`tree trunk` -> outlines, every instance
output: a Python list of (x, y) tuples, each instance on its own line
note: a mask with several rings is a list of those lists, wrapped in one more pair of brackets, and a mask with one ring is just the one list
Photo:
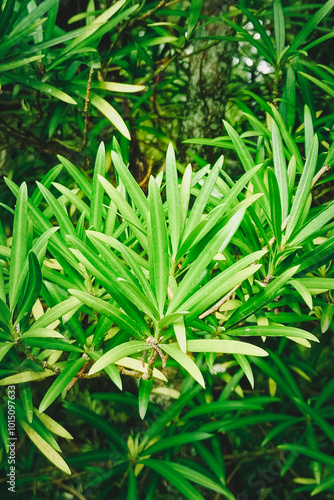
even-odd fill
[[(215, 138), (223, 133), (222, 125), (227, 99), (227, 89), (231, 72), (232, 59), (237, 43), (224, 40), (207, 49), (204, 48), (213, 43), (214, 39), (210, 40), (196, 40), (193, 44), (193, 52), (205, 49), (189, 57), (187, 99), (184, 110), (184, 120), (182, 125), (179, 148), (180, 157), (183, 162), (188, 162), (192, 159), (189, 153), (200, 154), (210, 163), (216, 160), (219, 150), (210, 146), (205, 147), (191, 144), (181, 144), (182, 141), (192, 138)], [(219, 0), (204, 0), (201, 15), (219, 18), (228, 11), (231, 2)], [(231, 28), (223, 22), (213, 22), (201, 28), (196, 37), (210, 37), (231, 35)]]

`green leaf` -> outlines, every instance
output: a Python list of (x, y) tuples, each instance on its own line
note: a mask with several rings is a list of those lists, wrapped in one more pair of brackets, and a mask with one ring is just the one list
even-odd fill
[(20, 396), (22, 404), (23, 409), (25, 413), (27, 419), (29, 423), (32, 423), (33, 419), (33, 403), (32, 398), (31, 389), (29, 384), (22, 384), (20, 387)]
[(27, 252), (27, 187), (26, 183), (22, 183), (18, 193), (14, 219), (11, 255), (11, 262), (9, 276), (9, 301), (11, 313), (12, 313), (16, 305), (19, 291), (18, 288), (19, 279), (22, 272)]
[(137, 500), (138, 496), (137, 495), (138, 486), (137, 485), (137, 479), (135, 474), (132, 468), (130, 468), (128, 474), (128, 490), (126, 500)]
[(0, 64), (0, 72), (3, 73), (7, 71), (10, 71), (17, 68), (32, 62), (36, 60), (40, 60), (40, 59), (45, 56), (36, 55), (38, 56), (34, 56), (27, 58), (15, 60), (7, 63)]
[(311, 311), (313, 308), (313, 302), (312, 297), (308, 289), (299, 280), (293, 279), (288, 282), (298, 291), (298, 292), (304, 300), (310, 309)]
[(61, 456), (33, 429), (25, 422), (21, 421), (20, 423), (28, 436), (31, 440), (42, 453), (58, 468), (67, 474), (72, 474), (68, 466)]
[(121, 253), (128, 264), (132, 269), (135, 276), (138, 281), (143, 292), (151, 303), (151, 308), (157, 309), (158, 307), (156, 299), (152, 292), (147, 279), (143, 272), (142, 268), (148, 268), (148, 264), (146, 260), (142, 259), (139, 255), (122, 243), (116, 239), (110, 236), (92, 231), (87, 230), (86, 233), (89, 238), (97, 238)]
[(69, 217), (58, 200), (55, 198), (47, 188), (38, 182), (36, 182), (39, 188), (50, 207), (52, 211), (56, 217), (62, 230), (64, 236), (67, 234), (74, 236), (76, 234), (75, 229)]
[(270, 109), (269, 113), (273, 116), (279, 129), (281, 135), (283, 139), (287, 146), (291, 156), (295, 156), (297, 165), (298, 172), (302, 172), (304, 167), (303, 161), (297, 145), (295, 141), (289, 132), (285, 123), (281, 115), (274, 105), (270, 103)]
[(291, 451), (295, 453), (299, 453), (307, 456), (322, 463), (326, 464), (332, 467), (334, 467), (334, 458), (331, 456), (319, 451), (318, 452), (310, 449), (309, 447), (297, 445), (295, 444), (283, 444), (278, 446), (279, 449), (287, 450)]
[(47, 83), (44, 83), (38, 80), (36, 80), (28, 76), (24, 77), (17, 74), (6, 74), (6, 79), (13, 83), (19, 83), (39, 91), (49, 96), (54, 97), (69, 104), (77, 105), (77, 102), (73, 98), (61, 90)]
[(197, 394), (201, 391), (201, 387), (198, 385), (183, 393), (181, 397), (173, 403), (150, 425), (148, 429), (145, 433), (142, 440), (142, 445), (148, 445), (152, 439), (159, 435), (173, 419), (177, 417), (181, 412), (186, 405), (196, 397)]
[(105, 368), (108, 364), (114, 363), (124, 357), (140, 352), (150, 349), (150, 345), (146, 342), (140, 341), (130, 341), (123, 344), (119, 345), (104, 353), (102, 357), (93, 365), (89, 372), (89, 376), (100, 371)]
[(47, 391), (44, 396), (40, 404), (39, 409), (39, 413), (43, 413), (55, 400), (63, 390), (75, 376), (87, 360), (82, 357), (71, 363), (67, 363), (66, 367), (56, 379), (51, 386)]
[(183, 233), (184, 227), (187, 217), (190, 197), (192, 181), (192, 168), (190, 164), (186, 168), (181, 183), (179, 197), (180, 195), (180, 230), (182, 235), (182, 239), (184, 239)]
[(255, 255), (264, 255), (261, 250), (259, 253), (255, 252), (255, 253), (241, 259), (211, 280), (196, 292), (188, 299), (183, 303), (183, 307), (190, 311), (189, 315), (187, 317), (187, 322), (203, 313), (209, 307), (217, 302), (221, 299), (236, 286), (251, 276), (260, 269), (261, 265), (253, 265), (245, 269), (244, 268), (259, 257)]
[(326, 436), (334, 443), (334, 427), (327, 422), (319, 413), (318, 411), (313, 409), (310, 405), (301, 400), (300, 398), (294, 397), (293, 399), (296, 405), (303, 413), (311, 418), (319, 427)]
[(58, 3), (58, 0), (45, 0), (39, 4), (37, 8), (34, 9), (29, 13), (23, 17), (22, 21), (19, 22), (10, 33), (10, 38), (16, 33), (22, 31), (31, 24), (38, 19), (44, 16), (44, 14), (50, 10), (54, 5)]
[(223, 326), (228, 327), (238, 323), (252, 314), (269, 302), (274, 298), (282, 287), (297, 271), (299, 266), (296, 266), (286, 271), (280, 276), (275, 278), (275, 280), (269, 284), (260, 292), (252, 297), (239, 308)]
[(91, 427), (99, 430), (109, 438), (116, 445), (118, 450), (119, 450), (123, 453), (128, 451), (126, 444), (122, 438), (119, 433), (119, 429), (117, 429), (113, 426), (103, 417), (90, 410), (86, 407), (64, 401), (63, 404), (64, 408), (69, 412), (72, 413), (87, 422)]
[(106, 301), (93, 296), (85, 292), (83, 292), (73, 289), (69, 289), (69, 293), (70, 293), (80, 301), (92, 309), (106, 316), (111, 319), (120, 327), (135, 337), (142, 336), (135, 320), (135, 318), (131, 318), (123, 312), (117, 307), (110, 303)]
[(123, 218), (129, 223), (134, 234), (135, 234), (143, 248), (147, 251), (147, 243), (146, 230), (133, 209), (122, 196), (119, 191), (114, 188), (104, 177), (98, 176), (99, 179), (105, 190), (111, 199), (116, 205), (121, 213)]
[(100, 111), (103, 115), (107, 117), (110, 122), (119, 130), (123, 136), (129, 140), (131, 140), (131, 137), (127, 127), (124, 121), (114, 107), (109, 104), (106, 100), (96, 94), (92, 92), (90, 99), (90, 103)]
[(48, 326), (58, 319), (62, 316), (74, 310), (77, 310), (81, 305), (81, 301), (74, 297), (70, 297), (70, 298), (63, 301), (57, 304), (48, 310), (34, 323), (30, 329), (30, 332), (34, 331), (38, 328), (43, 328)]
[(278, 184), (276, 176), (272, 169), (268, 167), (267, 171), (268, 175), (268, 179), (270, 199), (271, 218), (270, 222), (272, 223), (273, 231), (276, 240), (279, 248), (281, 247), (282, 235), (282, 207), (280, 193)]
[(78, 209), (81, 213), (85, 212), (85, 216), (88, 220), (90, 217), (90, 211), (91, 213), (89, 206), (74, 192), (78, 190), (77, 189), (73, 190), (70, 190), (64, 186), (56, 182), (53, 182), (52, 185), (61, 192), (66, 199)]
[(240, 341), (229, 340), (202, 339), (197, 340), (187, 340), (187, 350), (191, 352), (214, 352), (224, 354), (239, 354), (257, 356), (267, 356), (268, 354), (265, 350), (259, 347), (255, 346), (251, 344)]
[(57, 156), (58, 159), (77, 183), (78, 185), (83, 191), (87, 197), (91, 199), (92, 195), (92, 187), (90, 183), (86, 177), (82, 174), (78, 168), (74, 166), (71, 162), (64, 157), (60, 155)]
[(159, 344), (159, 347), (179, 363), (181, 367), (185, 369), (204, 389), (205, 387), (205, 383), (201, 372), (195, 363), (191, 359), (188, 355), (181, 351), (177, 343), (171, 344)]
[(229, 500), (235, 500), (234, 495), (221, 483), (217, 484), (214, 480), (198, 471), (184, 465), (180, 464), (176, 462), (167, 462), (171, 467), (182, 475), (186, 479), (202, 486), (205, 488), (219, 493)]
[(240, 328), (230, 331), (230, 335), (241, 336), (259, 336), (268, 337), (266, 336), (289, 337), (303, 338), (318, 342), (319, 342), (318, 338), (312, 334), (304, 330), (297, 328), (284, 325), (269, 325), (253, 326), (254, 325)]
[(153, 378), (146, 380), (142, 378), (141, 378), (139, 386), (138, 401), (140, 419), (141, 417), (142, 421), (145, 417), (147, 410), (149, 402), (152, 387), (153, 379)]
[(178, 345), (179, 345), (180, 349), (185, 353), (187, 352), (186, 330), (183, 317), (182, 316), (173, 322), (173, 326)]
[(167, 232), (163, 208), (158, 186), (155, 179), (151, 176), (149, 183), (149, 201), (148, 234), (149, 260), (149, 267), (150, 283), (158, 304), (158, 309), (161, 316), (163, 315), (163, 311), (166, 299), (169, 273), (168, 250)]
[(39, 295), (41, 289), (42, 283), (42, 276), (41, 271), (38, 260), (34, 252), (30, 251), (28, 255), (29, 261), (29, 275), (28, 286), (27, 291), (22, 304), (17, 318), (15, 322), (15, 325), (21, 321), (23, 317), (30, 313), (32, 308), (36, 301)]
[(98, 231), (102, 231), (102, 217), (103, 199), (104, 191), (102, 186), (98, 179), (98, 175), (105, 177), (105, 147), (102, 141), (99, 147), (96, 158), (94, 172), (93, 176), (92, 195), (90, 215), (89, 224), (94, 227)]
[(1, 380), (0, 381), (0, 386), (24, 383), (37, 380), (40, 380), (50, 376), (54, 376), (55, 374), (56, 373), (50, 370), (44, 370), (43, 372), (27, 371), (18, 373), (14, 375), (12, 375)]
[(328, 262), (328, 257), (334, 250), (334, 236), (331, 236), (328, 240), (320, 245), (317, 245), (315, 249), (314, 249), (299, 260), (300, 264), (299, 272), (304, 272), (304, 273), (314, 270), (312, 269), (317, 269)]
[(75, 47), (77, 47), (83, 43), (88, 41), (91, 42), (91, 36), (102, 26), (123, 6), (126, 0), (120, 0), (116, 2), (111, 6), (102, 12), (104, 13), (96, 18), (83, 35), (76, 37), (71, 44), (67, 45), (65, 51), (67, 52), (71, 51)]
[(198, 224), (200, 220), (208, 202), (210, 196), (215, 186), (220, 169), (223, 163), (224, 157), (220, 157), (212, 169), (205, 181), (191, 209), (189, 217), (186, 223), (182, 239), (182, 244)]
[[(168, 212), (168, 225), (172, 246), (173, 257), (175, 257), (177, 252), (180, 238), (181, 224), (181, 213), (179, 189), (177, 172), (174, 149), (171, 142), (168, 147), (166, 159), (166, 193)], [(200, 4), (203, 2), (200, 0)]]
[(330, 303), (327, 303), (323, 308), (322, 312), (321, 321), (321, 331), (322, 333), (326, 333), (326, 332), (329, 328), (333, 319), (334, 311), (334, 304)]
[(0, 361), (2, 361), (2, 360), (13, 346), (15, 344), (11, 342), (7, 342), (3, 343), (1, 341), (0, 346)]
[(296, 246), (302, 243), (306, 240), (310, 238), (313, 234), (317, 232), (334, 217), (334, 203), (332, 203), (323, 210), (299, 231), (293, 239), (291, 240), (290, 245), (292, 246)]
[(40, 413), (37, 409), (33, 409), (36, 415), (41, 421), (45, 426), (48, 429), (54, 434), (55, 434), (66, 439), (73, 439), (73, 436), (57, 422), (49, 416), (43, 413)]
[(298, 280), (301, 284), (305, 285), (305, 287), (312, 290), (312, 289), (327, 290), (334, 290), (334, 278), (321, 278), (316, 277), (312, 278), (299, 278)]
[(294, 39), (287, 53), (290, 54), (299, 49), (300, 45), (306, 40), (309, 35), (321, 21), (331, 11), (334, 6), (334, 0), (328, 0), (319, 10), (310, 17), (310, 19)]
[(311, 496), (313, 496), (323, 491), (332, 489), (332, 488), (334, 484), (334, 475), (331, 475), (324, 480), (311, 492)]
[(202, 4), (203, 0), (193, 0), (190, 5), (189, 14), (187, 20), (187, 38), (189, 38), (198, 21), (201, 12)]
[(154, 454), (163, 451), (172, 447), (180, 447), (185, 444), (192, 443), (211, 438), (212, 434), (201, 432), (185, 432), (174, 436), (170, 436), (161, 439), (144, 449), (142, 453), (145, 456)]
[(112, 150), (111, 155), (113, 163), (117, 172), (132, 200), (135, 204), (144, 220), (146, 221), (149, 208), (149, 203), (142, 190), (124, 163), (120, 155), (113, 151)]
[(39, 338), (37, 337), (25, 337), (24, 344), (29, 346), (36, 347), (43, 349), (47, 349), (58, 350), (68, 352), (82, 352), (82, 349), (66, 341), (58, 339), (47, 338), (43, 337)]
[(276, 178), (278, 183), (281, 202), (282, 210), (282, 216), (284, 222), (288, 214), (289, 203), (288, 188), (287, 172), (281, 136), (278, 128), (275, 122), (273, 120), (272, 125), (272, 131), (273, 153), (274, 165)]
[[(253, 168), (255, 164), (247, 148), (240, 137), (234, 129), (227, 122), (223, 121), (225, 127), (233, 143), (235, 149), (245, 170), (248, 171)], [(264, 197), (259, 200), (260, 204), (269, 218), (269, 213), (268, 195), (267, 190), (263, 181), (260, 175), (256, 174), (252, 179), (252, 183), (255, 189), (258, 193), (263, 193)]]
[(173, 468), (165, 461), (152, 459), (143, 459), (139, 462), (150, 468), (159, 474), (166, 479), (178, 489), (186, 498), (194, 500), (204, 500), (204, 498), (184, 477)]
[(245, 209), (240, 209), (237, 213), (233, 215), (225, 226), (218, 232), (217, 232), (204, 248), (196, 260), (193, 261), (191, 266), (178, 287), (172, 300), (171, 301), (166, 314), (170, 314), (177, 311), (178, 308), (182, 307), (182, 310), (190, 310), (190, 308), (181, 303), (187, 298), (195, 292), (202, 278), (203, 273), (210, 263), (217, 252), (222, 252), (230, 241), (237, 230), (245, 214)]
[(283, 51), (285, 46), (285, 30), (284, 15), (282, 7), (281, 0), (274, 0), (273, 6), (274, 8), (274, 30), (276, 46), (276, 50), (278, 58), (279, 58)]
[[(110, 364), (104, 368), (104, 370), (113, 382), (119, 389), (120, 390), (122, 390), (122, 382), (119, 371), (118, 371), (116, 366), (114, 365), (116, 364)], [(90, 350), (89, 355), (94, 361), (96, 361), (102, 357), (102, 354), (99, 352), (91, 351)]]

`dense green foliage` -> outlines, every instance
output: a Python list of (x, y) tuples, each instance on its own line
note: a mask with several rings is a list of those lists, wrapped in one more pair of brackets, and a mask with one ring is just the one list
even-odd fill
[[(334, 280), (332, 260), (334, 245), (333, 163), (333, 65), (324, 61), (324, 46), (332, 41), (331, 16), (334, 1), (306, 6), (296, 2), (240, 3), (214, 18), (207, 15), (203, 2), (87, 2), (65, 27), (56, 13), (65, 6), (58, 0), (28, 1), (0, 0), (1, 158), (5, 176), (1, 195), (3, 211), (0, 226), (0, 380), (3, 395), (0, 416), (2, 491), (7, 495), (9, 413), (15, 409), (16, 463), (16, 492), (24, 498), (149, 499), (170, 498), (287, 499), (334, 496), (332, 351), (333, 347)], [(228, 100), (216, 137), (187, 137), (193, 164), (186, 166), (181, 134), (184, 104), (191, 81), (187, 61), (199, 42), (204, 55), (219, 44), (228, 44), (232, 55)], [(227, 27), (223, 35), (203, 35), (203, 27), (218, 23)], [(204, 158), (208, 149), (217, 159), (211, 166)]]

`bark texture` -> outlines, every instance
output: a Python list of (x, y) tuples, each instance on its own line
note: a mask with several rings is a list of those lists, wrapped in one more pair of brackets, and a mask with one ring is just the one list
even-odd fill
[[(236, 43), (231, 41), (222, 41), (213, 46), (189, 57), (187, 100), (185, 104), (184, 115), (181, 132), (180, 142), (192, 138), (214, 138), (223, 133), (222, 120), (224, 116), (227, 99), (227, 87), (230, 79), (232, 60), (236, 47)], [(208, 162), (214, 162), (218, 154), (217, 150), (211, 147), (206, 147), (187, 144), (180, 144), (179, 149), (182, 161), (187, 162), (191, 160), (186, 150), (205, 157)], [(203, 0), (202, 15), (219, 18), (226, 13), (232, 3), (220, 0)], [(201, 28), (196, 37), (206, 37), (231, 35), (231, 29), (228, 25), (221, 22), (213, 22)], [(193, 45), (194, 53), (206, 46), (210, 46), (214, 40), (196, 40)]]

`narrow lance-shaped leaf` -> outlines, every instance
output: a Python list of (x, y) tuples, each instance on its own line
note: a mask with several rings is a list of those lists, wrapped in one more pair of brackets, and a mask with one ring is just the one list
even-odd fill
[(268, 180), (270, 197), (271, 219), (270, 221), (272, 225), (275, 238), (279, 247), (281, 246), (282, 232), (281, 228), (282, 226), (282, 211), (281, 198), (276, 176), (272, 169), (268, 168), (267, 170), (268, 174)]
[(174, 149), (171, 143), (169, 145), (166, 158), (166, 192), (168, 212), (168, 226), (171, 239), (173, 255), (176, 255), (179, 243), (180, 235), (181, 216), (180, 205), (180, 201), (178, 181)]
[(23, 421), (19, 422), (31, 440), (44, 455), (58, 468), (68, 474), (72, 474), (68, 466), (62, 457), (46, 441), (33, 429), (29, 425)]
[[(168, 308), (167, 315), (177, 310), (185, 299), (194, 293), (201, 280), (203, 273), (216, 253), (223, 250), (230, 241), (237, 230), (246, 211), (240, 209), (229, 221), (224, 228), (219, 231), (205, 247), (197, 258), (193, 263), (177, 289), (173, 298)], [(182, 306), (182, 310), (189, 310), (189, 309)]]
[(198, 224), (200, 220), (208, 202), (210, 196), (215, 186), (220, 169), (223, 163), (224, 158), (222, 156), (216, 163), (209, 174), (200, 190), (199, 194), (196, 199), (192, 208), (188, 219), (185, 226), (182, 242), (184, 242), (188, 236)]
[(192, 180), (192, 168), (190, 164), (186, 168), (182, 180), (180, 190), (180, 228), (183, 239), (183, 232), (188, 212)]
[[(255, 165), (254, 161), (245, 145), (240, 137), (231, 125), (224, 121), (223, 122), (225, 127), (233, 143), (235, 149), (245, 170), (247, 171), (254, 167)], [(268, 217), (269, 215), (269, 210), (268, 195), (267, 190), (261, 177), (257, 172), (252, 179), (252, 183), (258, 193), (264, 193), (264, 197), (260, 199), (259, 202)]]
[(150, 210), (148, 220), (149, 263), (150, 280), (151, 286), (157, 299), (160, 314), (162, 315), (167, 293), (168, 279), (169, 270), (167, 232), (162, 203), (158, 187), (155, 179), (151, 176), (149, 184), (149, 204)]
[(51, 193), (47, 188), (38, 182), (37, 184), (44, 197), (52, 210), (58, 221), (62, 231), (63, 235), (67, 234), (76, 235), (75, 230), (73, 225), (69, 217), (63, 208), (60, 203)]
[(31, 312), (31, 310), (37, 299), (39, 295), (41, 289), (42, 283), (42, 276), (41, 271), (38, 260), (34, 252), (30, 251), (28, 256), (29, 258), (29, 277), (27, 291), (22, 304), (17, 318), (15, 324), (17, 324), (21, 321), (24, 316)]
[(106, 316), (111, 319), (120, 327), (132, 335), (136, 337), (142, 337), (142, 336), (135, 320), (136, 318), (131, 318), (119, 309), (119, 308), (108, 302), (99, 298), (93, 296), (85, 292), (80, 291), (73, 289), (69, 289), (69, 292), (83, 303), (92, 309)]
[(159, 344), (160, 349), (164, 351), (179, 363), (179, 365), (187, 371), (204, 389), (205, 387), (205, 383), (201, 372), (198, 367), (192, 359), (186, 354), (180, 350), (179, 346), (175, 343), (171, 344)]
[(285, 29), (284, 16), (282, 7), (281, 0), (275, 0), (273, 5), (274, 9), (274, 28), (276, 48), (278, 59), (284, 49), (285, 43)]
[(128, 222), (133, 232), (136, 236), (139, 242), (147, 252), (147, 243), (146, 230), (133, 209), (127, 202), (123, 197), (118, 190), (113, 187), (104, 177), (98, 176), (100, 181), (110, 198), (117, 206), (122, 216), (126, 222)]
[(99, 147), (96, 158), (94, 170), (92, 191), (92, 195), (90, 215), (89, 224), (93, 227), (98, 231), (102, 231), (102, 217), (103, 199), (104, 191), (102, 186), (98, 179), (98, 175), (105, 176), (105, 147), (102, 141)]
[(27, 418), (29, 423), (31, 423), (33, 419), (33, 403), (32, 398), (31, 389), (29, 384), (22, 384), (20, 387), (20, 395), (23, 409)]
[(320, 214), (310, 221), (307, 225), (303, 227), (300, 231), (293, 239), (290, 244), (292, 246), (298, 245), (303, 242), (307, 239), (311, 238), (314, 233), (320, 230), (327, 223), (334, 217), (334, 203), (332, 203), (324, 209)]
[(129, 356), (136, 353), (141, 352), (150, 348), (149, 344), (147, 342), (139, 341), (129, 341), (114, 348), (104, 354), (92, 367), (89, 372), (89, 376), (103, 369), (108, 365), (117, 361), (124, 357)]
[(39, 412), (42, 413), (52, 404), (59, 395), (72, 379), (78, 372), (87, 360), (82, 357), (71, 363), (67, 363), (66, 367), (57, 378), (50, 387), (45, 394), (40, 404)]
[(275, 122), (273, 120), (272, 125), (272, 130), (273, 152), (275, 174), (277, 179), (280, 195), (282, 210), (282, 215), (283, 221), (287, 218), (289, 205), (288, 187), (287, 172), (281, 136), (278, 128)]
[(251, 325), (246, 327), (238, 328), (230, 332), (231, 335), (240, 336), (260, 336), (265, 337), (270, 336), (285, 337), (283, 336), (290, 337), (303, 338), (311, 340), (317, 342), (319, 342), (318, 338), (312, 334), (306, 331), (299, 328), (292, 327), (284, 325), (274, 325), (272, 324), (270, 325), (255, 326)]
[(314, 136), (314, 129), (312, 120), (312, 116), (309, 108), (306, 104), (304, 107), (304, 119), (305, 141), (305, 157), (307, 158), (309, 154), (312, 144)]
[(151, 391), (153, 380), (153, 378), (149, 379), (151, 380), (146, 380), (142, 378), (140, 381), (138, 398), (139, 412), (141, 419), (144, 419), (146, 414), (149, 402)]
[(191, 484), (188, 480), (183, 477), (182, 472), (180, 473), (169, 465), (164, 460), (148, 459), (143, 458), (140, 463), (151, 469), (159, 474), (168, 481), (176, 487), (186, 498), (194, 500), (204, 500), (204, 498)]
[(326, 15), (333, 9), (334, 5), (334, 0), (328, 0), (317, 12), (310, 17), (310, 19), (298, 34), (293, 41), (288, 51), (289, 54), (297, 50), (301, 44), (305, 41), (308, 36)]
[(223, 326), (228, 327), (237, 323), (248, 317), (273, 299), (278, 292), (282, 287), (298, 270), (299, 266), (294, 267), (285, 271), (280, 277), (276, 277), (274, 281), (266, 286), (262, 291), (255, 295), (242, 305), (231, 317)]
[(12, 244), (11, 255), (11, 263), (9, 277), (9, 302), (11, 311), (12, 313), (16, 305), (18, 290), (17, 288), (19, 280), (24, 264), (27, 252), (27, 187), (26, 183), (22, 183), (18, 193), (14, 219)]
[(231, 340), (211, 339), (207, 339), (203, 340), (201, 339), (195, 340), (187, 340), (187, 347), (188, 351), (193, 352), (212, 352), (230, 354), (239, 354), (257, 356), (268, 356), (268, 353), (263, 349), (257, 346), (247, 343), (240, 341)]
[(141, 215), (146, 222), (147, 219), (147, 215), (149, 208), (149, 203), (142, 190), (127, 167), (124, 163), (120, 155), (113, 151), (112, 150), (111, 155), (113, 163), (117, 172), (132, 200), (135, 204), (140, 212)]
[(190, 5), (190, 9), (188, 18), (187, 37), (189, 38), (198, 21), (201, 12), (202, 4), (203, 0), (193, 0)]
[(81, 301), (74, 297), (70, 297), (70, 298), (63, 301), (57, 304), (51, 308), (46, 311), (33, 325), (30, 330), (30, 331), (34, 330), (38, 328), (43, 328), (48, 326), (65, 314), (75, 309), (78, 309), (81, 305)]
[(173, 326), (176, 338), (179, 346), (181, 350), (185, 353), (187, 352), (186, 335), (186, 330), (183, 317), (181, 317), (174, 321)]
[(288, 221), (286, 231), (286, 238), (289, 239), (293, 232), (298, 227), (298, 223), (304, 208), (307, 199), (309, 195), (310, 190), (316, 166), (318, 153), (318, 148), (319, 144), (317, 136), (315, 134), (310, 151), (305, 164), (304, 169), (299, 182), (295, 197), (293, 202)]

